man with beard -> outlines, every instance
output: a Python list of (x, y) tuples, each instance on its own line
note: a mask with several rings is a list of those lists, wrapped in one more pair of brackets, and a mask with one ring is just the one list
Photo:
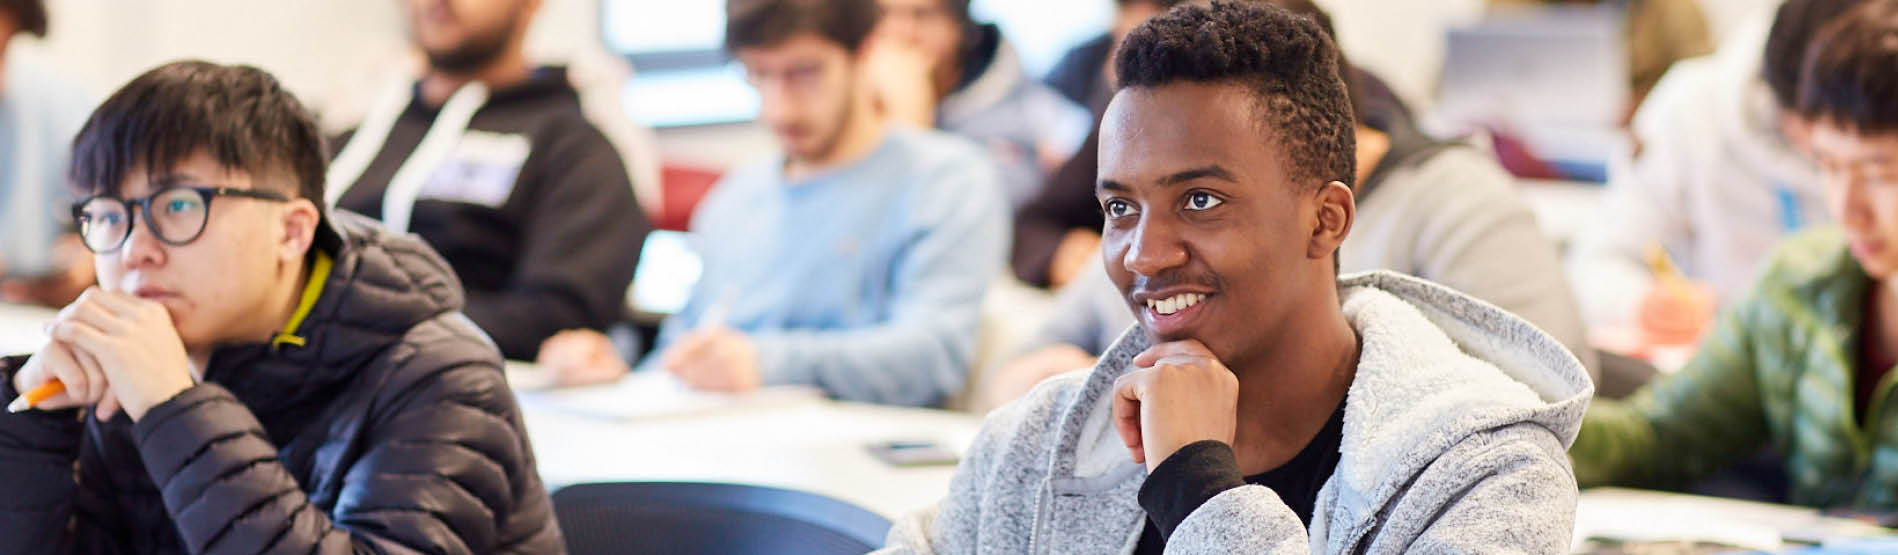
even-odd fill
[[(770, 384), (811, 385), (845, 400), (903, 405), (937, 405), (961, 389), (974, 353), (985, 286), (1002, 270), (1009, 215), (994, 165), (975, 144), (938, 132), (885, 124), (874, 116), (863, 66), (866, 40), (876, 22), (873, 0), (731, 0), (727, 5), (726, 48), (741, 64), (762, 98), (760, 120), (774, 132), (783, 153), (730, 172), (699, 205), (693, 219), (694, 245), (704, 260), (703, 275), (686, 307), (666, 322), (651, 362), (701, 390), (743, 391)], [(597, 331), (556, 336), (543, 351), (542, 363), (568, 383), (607, 380), (623, 375), (628, 368)]]
[(328, 201), (334, 206), (376, 217), (392, 229), (417, 233), (448, 260), (468, 291), (466, 314), (488, 333), (509, 359), (533, 359), (541, 342), (562, 329), (603, 328), (618, 320), (648, 224), (635, 201), (621, 157), (599, 130), (587, 121), (563, 67), (530, 67), (522, 43), (540, 0), (413, 0), (406, 3), (415, 43), (426, 55), (429, 66), (405, 99), (395, 99), (394, 109), (373, 112), (347, 139), (330, 170)]

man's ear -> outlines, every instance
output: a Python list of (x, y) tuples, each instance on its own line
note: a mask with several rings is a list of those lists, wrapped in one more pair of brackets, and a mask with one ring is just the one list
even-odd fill
[(1315, 192), (1316, 204), (1316, 216), (1308, 247), (1307, 256), (1314, 259), (1331, 257), (1345, 240), (1355, 220), (1355, 198), (1350, 188), (1340, 181), (1332, 181), (1323, 185)]
[(313, 243), (317, 228), (321, 224), (320, 213), (314, 202), (308, 199), (298, 198), (290, 201), (285, 205), (282, 216), (284, 233), (279, 243), (280, 259), (286, 262), (299, 261), (307, 254)]

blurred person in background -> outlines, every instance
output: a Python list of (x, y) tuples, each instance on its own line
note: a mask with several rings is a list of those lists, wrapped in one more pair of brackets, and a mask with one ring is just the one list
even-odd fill
[(1598, 400), (1590, 407), (1571, 453), (1577, 478), (1583, 487), (1606, 485), (1672, 489), (1687, 487), (1766, 449), (1784, 463), (1776, 474), (1747, 480), (1748, 489), (1728, 493), (1803, 505), (1888, 514), (1898, 510), (1898, 397), (1898, 271), (1898, 70), (1898, 0), (1868, 0), (1815, 31), (1797, 82), (1793, 112), (1810, 124), (1810, 145), (1831, 224), (1816, 226), (1784, 240), (1772, 255), (1760, 281), (1726, 307), (1686, 368), (1658, 379), (1625, 402)]
[(1809, 225), (1828, 222), (1815, 167), (1805, 154), (1808, 125), (1791, 109), (1806, 47), (1818, 29), (1859, 0), (1786, 0), (1766, 27), (1764, 19), (1738, 31), (1713, 55), (1679, 62), (1656, 85), (1631, 122), (1632, 141), (1610, 160), (1607, 190), (1595, 219), (1575, 239), (1567, 267), (1591, 326), (1643, 331), (1648, 343), (1692, 343), (1712, 320), (1716, 307), (1742, 296), (1779, 240)]
[(1019, 206), (1035, 195), (1051, 170), (1072, 156), (1093, 124), (1088, 112), (1028, 75), (1017, 52), (994, 24), (976, 22), (970, 12), (970, 0), (877, 0), (878, 25), (869, 42), (866, 70), (872, 85), (874, 103), (880, 113), (894, 121), (950, 132), (983, 144), (1000, 165), (1011, 206)]
[(1098, 115), (1103, 112), (1114, 91), (1112, 54), (1126, 34), (1139, 24), (1187, 0), (1114, 0), (1115, 8), (1114, 16), (1109, 31), (1069, 49), (1043, 79), (1046, 84), (1071, 101)]
[[(1058, 289), (1074, 279), (1078, 268), (1091, 267), (1099, 242), (1101, 213), (1091, 200), (1098, 144), (1096, 123), (1072, 157), (1049, 175), (1047, 183), (1017, 211), (1010, 263), (1016, 277), (1028, 285)], [(1097, 120), (1114, 92), (1111, 54), (1125, 35), (1134, 27), (1184, 0), (1117, 0), (1113, 24), (1107, 33), (1078, 45), (1065, 54), (1046, 78), (1046, 82), (1069, 100), (1087, 107)]]
[(468, 291), (466, 314), (486, 331), (509, 359), (532, 360), (544, 340), (566, 329), (604, 329), (624, 316), (625, 298), (649, 223), (635, 199), (620, 152), (586, 116), (564, 67), (529, 65), (522, 45), (540, 0), (412, 0), (405, 3), (413, 40), (426, 56), (428, 69), (412, 88), (374, 108), (357, 129), (345, 135), (331, 169), (329, 199), (335, 206), (375, 217), (396, 230), (417, 233), (448, 260)]
[(10, 45), (17, 36), (45, 37), (50, 18), (43, 0), (0, 0), (0, 302), (64, 306), (94, 282), (91, 258), (60, 216), (70, 199), (65, 187), (70, 143), (91, 109), (93, 97), (55, 70), (50, 61)]
[[(662, 369), (698, 389), (740, 392), (771, 385), (812, 385), (841, 400), (932, 407), (961, 392), (974, 358), (982, 298), (1003, 264), (1008, 224), (1007, 206), (993, 161), (976, 144), (947, 133), (888, 122), (876, 114), (869, 75), (869, 41), (877, 14), (873, 0), (731, 0), (727, 5), (725, 48), (741, 63), (762, 101), (760, 120), (775, 136), (781, 152), (728, 172), (695, 209), (691, 242), (703, 261), (703, 273), (684, 308), (664, 321), (656, 351), (641, 366)], [(618, 380), (630, 367), (603, 333), (581, 330), (555, 336), (543, 348), (540, 363), (565, 384)]]

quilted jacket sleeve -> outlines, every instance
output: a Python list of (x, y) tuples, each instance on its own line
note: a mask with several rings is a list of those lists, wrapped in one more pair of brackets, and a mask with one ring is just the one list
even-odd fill
[[(111, 501), (113, 494), (99, 471), (98, 455), (85, 440), (84, 416), (77, 409), (0, 414), (0, 493), (0, 546), (0, 554), (53, 553), (117, 553), (127, 539)], [(0, 359), (0, 403), (10, 403), (17, 395), (12, 386), (12, 371), (25, 363), (25, 357)]]
[(1752, 297), (1723, 312), (1686, 367), (1649, 384), (1625, 401), (1595, 400), (1588, 409), (1583, 426), (1570, 452), (1581, 486), (1616, 485), (1643, 487), (1676, 487), (1710, 474), (1767, 441), (1765, 410), (1760, 392), (1754, 333), (1771, 324), (1764, 299)]
[[(134, 429), (138, 447), (188, 550), (197, 553), (490, 553), (516, 548), (502, 543), (516, 532), (504, 529), (518, 510), (548, 516), (550, 508), (537, 480), (510, 479), (535, 472), (513, 400), (497, 367), (474, 364), (398, 374), (420, 376), (407, 383), (391, 382), (379, 396), (359, 443), (362, 453), (347, 465), (345, 482), (333, 509), (326, 511), (311, 503), (291, 473), (284, 467), (255, 416), (229, 392), (216, 384), (201, 384), (150, 410)], [(558, 552), (557, 531), (547, 516), (531, 545)]]

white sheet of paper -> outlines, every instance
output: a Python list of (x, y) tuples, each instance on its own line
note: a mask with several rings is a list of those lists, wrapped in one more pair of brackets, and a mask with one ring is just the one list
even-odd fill
[[(517, 385), (517, 392), (523, 400), (551, 409), (569, 411), (593, 417), (615, 420), (635, 420), (693, 415), (713, 411), (742, 409), (817, 401), (825, 398), (817, 388), (792, 386), (772, 386), (741, 394), (709, 392), (695, 390), (670, 374), (659, 371), (639, 371), (630, 374), (616, 383), (586, 387), (532, 391)], [(529, 365), (515, 365), (509, 375), (511, 383), (518, 377), (524, 382), (532, 382)]]
[(1673, 493), (1615, 488), (1594, 488), (1582, 492), (1576, 515), (1574, 548), (1593, 538), (1632, 542), (1696, 541), (1715, 543), (1762, 551), (1776, 551), (1784, 548), (1786, 541), (1821, 543), (1851, 538), (1880, 535), (1877, 529), (1845, 519), (1827, 517), (1809, 508)]

